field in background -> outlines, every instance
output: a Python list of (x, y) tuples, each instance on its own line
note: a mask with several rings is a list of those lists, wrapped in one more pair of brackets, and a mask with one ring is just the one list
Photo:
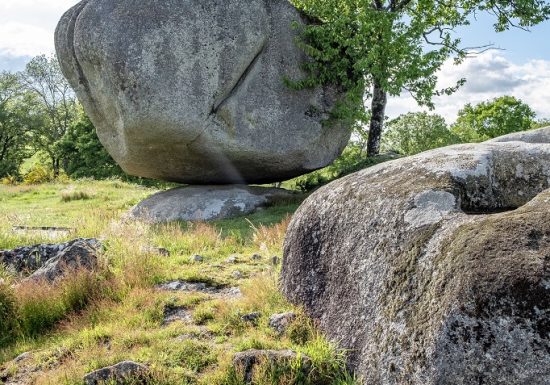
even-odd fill
[[(76, 274), (53, 286), (22, 284), (7, 271), (0, 269), (0, 306), (3, 298), (14, 298), (12, 329), (18, 329), (0, 350), (0, 366), (17, 376), (22, 376), (34, 384), (82, 384), (82, 377), (87, 372), (125, 360), (133, 360), (147, 364), (154, 374), (150, 384), (216, 384), (237, 385), (242, 384), (232, 369), (231, 360), (235, 352), (251, 349), (292, 349), (312, 357), (314, 370), (308, 379), (300, 377), (295, 366), (260, 371), (257, 384), (294, 384), (339, 385), (356, 383), (343, 369), (343, 355), (324, 339), (302, 312), (285, 301), (277, 287), (279, 266), (272, 265), (271, 256), (281, 256), (283, 239), (290, 215), (297, 207), (298, 203), (275, 206), (246, 217), (209, 223), (178, 223), (154, 226), (120, 220), (130, 207), (156, 190), (115, 181), (83, 182), (29, 186), (0, 186), (0, 249), (32, 244), (51, 242), (44, 233), (28, 234), (13, 231), (13, 226), (71, 227), (75, 232), (63, 236), (54, 242), (81, 237), (101, 238), (106, 247), (100, 269), (92, 274)], [(239, 287), (243, 294), (239, 297), (198, 293), (160, 291), (156, 285), (172, 280), (203, 282), (215, 288)], [(270, 315), (290, 310), (300, 315), (283, 336), (279, 336), (267, 325)], [(189, 315), (189, 321), (163, 325), (166, 309), (183, 308)], [(9, 360), (28, 350), (32, 352), (30, 359), (15, 364)], [(244, 321), (241, 316), (254, 312), (261, 313), (257, 323)], [(159, 246), (171, 252), (169, 257), (154, 252)], [(202, 262), (192, 261), (190, 257), (197, 254), (205, 258)], [(226, 261), (230, 255), (237, 255), (237, 263)], [(253, 254), (263, 255), (261, 260), (251, 259)]]

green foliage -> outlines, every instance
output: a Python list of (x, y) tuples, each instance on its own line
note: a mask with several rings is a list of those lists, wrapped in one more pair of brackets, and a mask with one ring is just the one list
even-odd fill
[(66, 134), (61, 140), (59, 146), (65, 161), (64, 167), (67, 174), (73, 178), (78, 178), (91, 177), (97, 179), (103, 179), (118, 176), (123, 177), (125, 174), (122, 170), (115, 162), (101, 144), (96, 134), (95, 128), (89, 118), (82, 111), (77, 119), (69, 128)]
[(357, 143), (351, 142), (346, 148), (341, 156), (335, 160), (332, 164), (325, 168), (296, 178), (292, 181), (293, 187), (304, 192), (308, 192), (313, 190), (334, 180), (366, 168), (397, 158), (397, 155), (391, 153), (369, 157), (364, 152), (362, 145)]
[(455, 28), (469, 25), (479, 11), (485, 11), (496, 16), (494, 27), (497, 32), (503, 31), (512, 26), (527, 28), (548, 19), (550, 15), (550, 5), (541, 0), (520, 0), (512, 2), (501, 0), (460, 0), (450, 1), (416, 0), (292, 0), (293, 4), (315, 22), (303, 29), (300, 42), (303, 49), (313, 60), (306, 64), (307, 78), (293, 82), (296, 87), (309, 87), (327, 84), (336, 84), (348, 91), (350, 103), (339, 109), (339, 116), (358, 121), (361, 117), (366, 118), (361, 97), (365, 94), (372, 98), (371, 129), (376, 128), (369, 139), (369, 155), (378, 154), (381, 130), (388, 95), (397, 96), (406, 90), (419, 104), (433, 108), (433, 95), (451, 94), (465, 83), (465, 79), (457, 79), (455, 86), (437, 90), (437, 73), (449, 57), (454, 57), (455, 63), (459, 63), (476, 50), (462, 47), (460, 39), (454, 33)]
[(383, 145), (387, 150), (396, 152), (405, 155), (413, 155), (428, 150), (454, 144), (459, 142), (459, 138), (449, 129), (443, 117), (436, 115), (431, 115), (425, 112), (418, 113), (410, 113), (403, 115), (391, 121), (387, 125), (387, 130), (384, 137)]
[(534, 123), (532, 127), (534, 129), (546, 127), (549, 127), (550, 125), (550, 119), (541, 119), (535, 122)]
[(54, 176), (52, 170), (44, 166), (39, 164), (34, 164), (28, 172), (24, 175), (23, 180), (24, 184), (33, 185), (46, 183), (54, 180)]
[(459, 137), (462, 142), (480, 142), (511, 133), (528, 130), (532, 128), (534, 124), (535, 114), (531, 108), (520, 100), (510, 96), (503, 96), (490, 101), (480, 103), (476, 105), (467, 104), (463, 109), (459, 111), (457, 122), (452, 127), (452, 131)]

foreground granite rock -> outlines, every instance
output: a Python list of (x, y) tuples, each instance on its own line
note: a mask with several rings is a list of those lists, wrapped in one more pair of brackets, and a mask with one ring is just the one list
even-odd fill
[(282, 274), (282, 290), (292, 302), (303, 305), (328, 336), (350, 352), (350, 367), (370, 385), (469, 385), (473, 384), (546, 385), (550, 384), (550, 189), (550, 144), (511, 141), (449, 147), (390, 162), (346, 177), (318, 190), (297, 210), (287, 234)]
[(303, 77), (302, 65), (308, 60), (295, 41), (298, 32), (291, 24), (304, 22), (299, 14), (287, 0), (184, 0), (180, 1), (84, 0), (67, 12), (60, 21), (56, 33), (56, 48), (63, 72), (73, 87), (96, 128), (101, 141), (113, 157), (128, 174), (192, 184), (259, 183), (283, 180), (326, 166), (341, 153), (350, 136), (350, 127), (341, 124), (325, 122), (340, 94), (332, 87), (294, 91), (284, 84), (284, 77), (297, 80)]
[(102, 246), (100, 241), (96, 239), (80, 239), (80, 238), (68, 242), (53, 244), (40, 244), (29, 246), (20, 247), (12, 250), (0, 250), (0, 263), (18, 273), (28, 274), (33, 272), (44, 266), (49, 260), (55, 258), (61, 253), (75, 244), (85, 244), (96, 250), (100, 250)]
[(90, 271), (96, 268), (98, 264), (98, 255), (101, 249), (98, 244), (89, 242), (85, 240), (80, 240), (75, 242), (60, 252), (54, 257), (49, 259), (44, 265), (34, 272), (28, 279), (38, 281), (44, 280), (49, 282), (53, 282), (58, 279), (80, 270), (86, 270)]
[(253, 384), (255, 372), (259, 366), (264, 366), (281, 367), (291, 365), (297, 366), (296, 363), (299, 362), (299, 367), (303, 373), (303, 374), (307, 376), (311, 370), (311, 360), (308, 356), (289, 350), (262, 350), (253, 349), (237, 353), (233, 359), (233, 365), (237, 372), (241, 377), (240, 379), (246, 384)]
[(296, 195), (284, 189), (245, 186), (241, 185), (231, 185), (229, 186), (190, 186), (173, 189), (158, 193), (141, 202), (131, 210), (130, 217), (157, 223), (175, 221), (201, 221), (228, 218), (252, 213), (259, 208), (284, 199), (291, 199)]

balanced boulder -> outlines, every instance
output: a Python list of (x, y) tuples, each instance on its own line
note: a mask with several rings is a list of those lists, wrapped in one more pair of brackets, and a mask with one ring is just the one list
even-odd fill
[(306, 22), (288, 0), (164, 0), (152, 1), (130, 0), (83, 0), (62, 17), (56, 32), (56, 48), (63, 72), (73, 87), (97, 130), (98, 136), (111, 155), (128, 174), (191, 184), (259, 183), (283, 180), (326, 166), (339, 155), (350, 137), (350, 126), (329, 119), (330, 113), (341, 94), (335, 87), (295, 90), (285, 84), (285, 79), (304, 79), (303, 65), (309, 60), (295, 41), (299, 32), (291, 24), (302, 25)]
[(473, 384), (548, 385), (550, 380), (550, 189), (550, 144), (545, 143), (548, 135), (539, 132), (527, 142), (510, 141), (448, 147), (378, 165), (329, 184), (310, 196), (293, 217), (285, 242), (282, 281), (283, 291), (292, 302), (302, 305), (332, 340), (348, 351), (350, 367), (369, 385), (468, 385)]

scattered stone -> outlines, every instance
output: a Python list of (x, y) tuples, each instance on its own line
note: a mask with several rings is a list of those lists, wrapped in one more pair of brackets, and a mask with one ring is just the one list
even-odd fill
[(271, 257), (271, 264), (274, 266), (278, 266), (280, 263), (280, 257), (276, 256), (272, 256), (274, 257)]
[(158, 255), (166, 257), (170, 257), (170, 253), (168, 249), (160, 247), (150, 246), (142, 246), (140, 250), (142, 254), (147, 254)]
[(343, 96), (338, 86), (331, 86), (292, 90), (281, 79), (303, 79), (307, 74), (302, 68), (309, 58), (296, 42), (300, 28), (292, 28), (293, 23), (304, 24), (307, 20), (286, 0), (226, 0), (207, 7), (202, 0), (178, 1), (90, 0), (78, 4), (65, 13), (56, 30), (55, 42), (62, 69), (97, 129), (98, 136), (116, 162), (131, 175), (191, 184), (263, 183), (288, 179), (328, 165), (342, 152), (350, 137), (350, 125), (329, 119), (335, 103)]
[(193, 292), (199, 292), (216, 296), (227, 298), (236, 298), (242, 296), (241, 290), (237, 287), (231, 287), (227, 288), (212, 286), (202, 282), (189, 282), (181, 280), (174, 281), (168, 282), (156, 286), (157, 289), (162, 290), (170, 291)]
[(233, 363), (237, 373), (241, 374), (245, 383), (248, 384), (252, 383), (253, 376), (255, 367), (259, 364), (280, 365), (293, 363), (292, 362), (300, 359), (300, 366), (306, 375), (311, 371), (311, 359), (305, 355), (300, 355), (293, 351), (289, 350), (257, 350), (254, 349), (238, 353), (234, 356)]
[(192, 255), (190, 259), (191, 261), (192, 262), (202, 262), (204, 261), (204, 257), (203, 257), (199, 255), (193, 255), (193, 257)]
[(24, 352), (15, 358), (14, 361), (15, 363), (19, 363), (28, 359), (32, 357), (32, 354), (29, 352)]
[(261, 317), (261, 313), (259, 312), (255, 312), (247, 314), (241, 316), (241, 320), (242, 320), (245, 322), (249, 322), (255, 324), (256, 324), (259, 318)]
[(226, 259), (226, 263), (231, 264), (233, 264), (237, 263), (238, 259), (236, 255), (232, 255), (230, 256)]
[(244, 278), (244, 276), (242, 272), (238, 270), (237, 270), (232, 273), (232, 277), (235, 279), (240, 279)]
[(192, 322), (192, 316), (191, 312), (187, 310), (187, 308), (179, 306), (166, 306), (164, 310), (163, 326), (166, 326), (178, 321), (185, 322)]
[(46, 263), (32, 274), (28, 279), (37, 281), (44, 280), (51, 282), (66, 275), (82, 269), (91, 271), (97, 267), (99, 251), (95, 245), (85, 240), (81, 241), (75, 242), (60, 252), (54, 257), (49, 259)]
[(251, 260), (256, 261), (262, 260), (262, 256), (258, 254), (254, 254), (251, 256)]
[(513, 384), (548, 385), (550, 377), (550, 336), (548, 332), (550, 309), (550, 146), (548, 139), (529, 136), (527, 143), (515, 140), (448, 147), (385, 163), (345, 177), (318, 190), (308, 198), (293, 216), (285, 241), (281, 285), (284, 293), (291, 302), (303, 306), (329, 338), (349, 353), (349, 366), (365, 383), (393, 385), (456, 384)]
[(186, 186), (157, 193), (146, 199), (133, 208), (130, 213), (131, 218), (157, 223), (179, 221), (202, 221), (234, 217), (252, 213), (259, 207), (267, 205), (278, 199), (291, 197), (295, 194), (283, 189), (237, 185), (228, 186)]
[(112, 385), (127, 384), (130, 380), (132, 384), (146, 384), (145, 378), (148, 372), (148, 368), (141, 364), (130, 361), (124, 361), (112, 366), (100, 369), (86, 375), (84, 378), (85, 385), (102, 385), (106, 383), (115, 383)]
[(285, 333), (287, 329), (290, 325), (296, 318), (296, 314), (292, 312), (286, 312), (288, 313), (275, 314), (270, 317), (269, 322), (269, 327), (274, 330), (281, 335)]
[(94, 239), (76, 239), (69, 242), (54, 244), (39, 244), (31, 246), (20, 247), (12, 250), (0, 250), (0, 263), (12, 269), (18, 273), (31, 273), (42, 267), (48, 261), (56, 257), (62, 252), (76, 243), (84, 243), (98, 251), (102, 249), (101, 241)]

